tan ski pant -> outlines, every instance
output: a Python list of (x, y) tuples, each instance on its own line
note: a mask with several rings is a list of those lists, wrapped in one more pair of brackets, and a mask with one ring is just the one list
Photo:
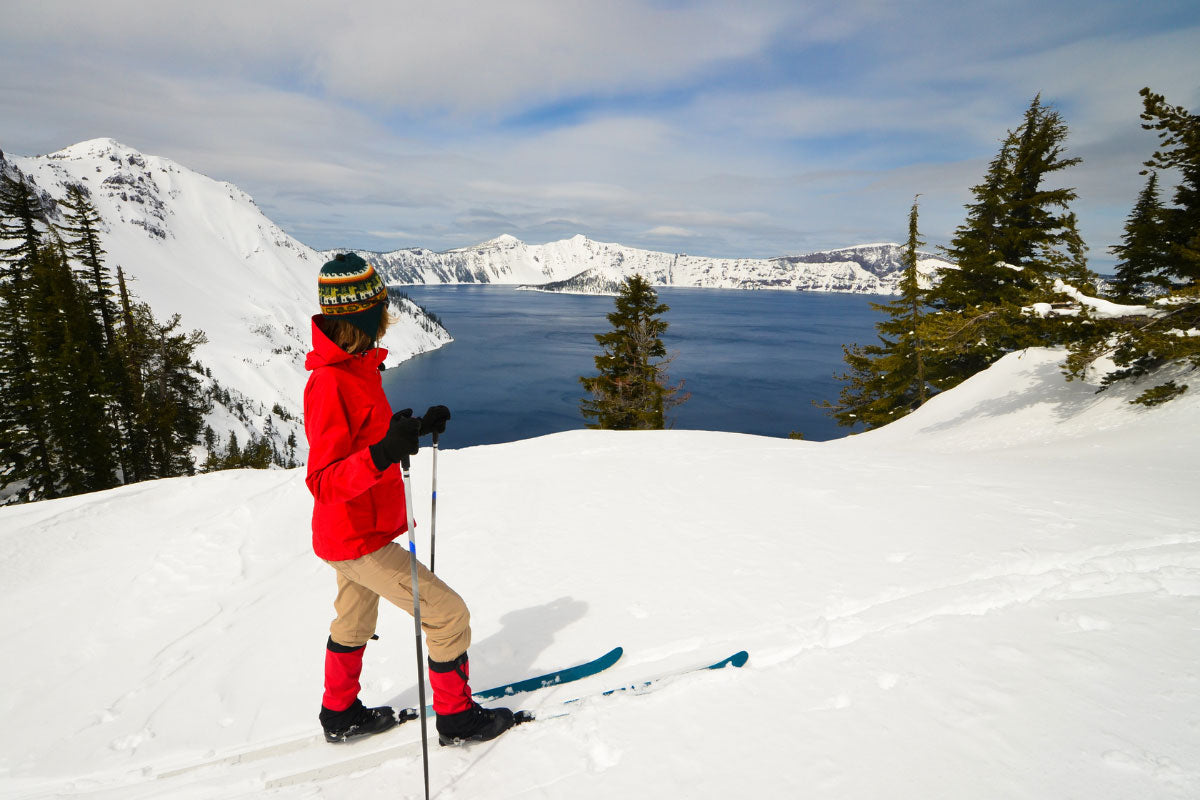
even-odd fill
[[(375, 632), (380, 596), (412, 615), (411, 556), (405, 548), (394, 542), (374, 552), (352, 560), (327, 562), (337, 571), (338, 590), (334, 605), (337, 616), (330, 626), (330, 635), (335, 643), (349, 647), (358, 647), (366, 644)], [(418, 573), (422, 628), (425, 632), (428, 655), (435, 661), (452, 661), (467, 651), (471, 642), (470, 613), (463, 599), (443, 581), (418, 562)]]

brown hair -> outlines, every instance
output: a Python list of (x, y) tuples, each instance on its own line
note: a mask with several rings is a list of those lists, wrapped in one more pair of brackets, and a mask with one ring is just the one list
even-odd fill
[(396, 320), (392, 315), (386, 303), (375, 336), (371, 338), (359, 328), (335, 316), (323, 315), (319, 324), (321, 329), (331, 341), (348, 354), (356, 354), (367, 350), (374, 346), (383, 336), (388, 329)]

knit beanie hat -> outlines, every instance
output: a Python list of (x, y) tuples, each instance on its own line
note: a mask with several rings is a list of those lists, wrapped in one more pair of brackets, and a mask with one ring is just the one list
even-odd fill
[(388, 297), (386, 287), (372, 266), (354, 253), (337, 254), (334, 259), (325, 263), (318, 276), (319, 303), (323, 314), (350, 323), (373, 339), (377, 332)]

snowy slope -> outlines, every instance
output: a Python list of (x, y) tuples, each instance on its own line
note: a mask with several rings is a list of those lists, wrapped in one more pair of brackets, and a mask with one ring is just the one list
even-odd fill
[[(822, 444), (708, 432), (570, 432), (516, 443), (443, 452), (439, 460), (438, 569), (472, 605), (472, 674), (477, 688), (563, 666), (623, 644), (626, 657), (598, 680), (514, 698), (513, 705), (551, 715), (566, 697), (749, 649), (746, 668), (678, 680), (649, 695), (590, 699), (566, 716), (515, 730), (492, 744), (431, 752), (433, 794), (440, 798), (783, 797), (921, 800), (932, 798), (1194, 798), (1200, 795), (1200, 532), (1196, 496), (1200, 400), (1194, 391), (1156, 410), (1128, 405), (1138, 387), (1096, 388), (1057, 376), (1058, 352), (1034, 350), (1012, 355), (887, 429)], [(8, 645), (1, 663), (0, 796), (8, 798), (420, 798), (421, 765), (415, 724), (355, 746), (328, 747), (314, 735), (334, 574), (308, 550), (309, 501), (299, 471), (246, 472), (147, 483), (80, 497), (0, 509), (0, 635)], [(364, 700), (408, 705), (416, 700), (410, 617), (387, 607), (366, 657)], [(414, 461), (416, 495), (429, 498), (428, 453)]]
[[(654, 285), (730, 289), (783, 289), (887, 294), (896, 293), (902, 267), (900, 244), (872, 244), (810, 254), (769, 259), (719, 259), (645, 250), (612, 243), (597, 242), (581, 235), (540, 245), (529, 245), (508, 234), (479, 245), (443, 252), (417, 248), (384, 253), (357, 251), (381, 267), (391, 284), (458, 283), (521, 284), (547, 291), (583, 293), (615, 293), (617, 285), (629, 275), (641, 274)], [(947, 262), (924, 254), (917, 267), (929, 282), (939, 269), (951, 267)]]
[[(316, 309), (316, 275), (326, 258), (284, 233), (260, 212), (250, 197), (231, 184), (218, 182), (161, 157), (144, 155), (111, 139), (95, 139), (43, 157), (5, 157), (54, 201), (65, 197), (67, 184), (84, 186), (106, 225), (102, 240), (109, 268), (123, 267), (132, 291), (151, 305), (159, 319), (180, 312), (184, 328), (205, 330), (209, 341), (197, 354), (222, 386), (246, 398), (251, 420), (260, 425), (275, 404), (295, 419), (273, 421), (283, 440), (293, 428), (302, 443), (299, 400), (304, 382), (303, 355), (310, 349), (309, 320)], [(401, 323), (387, 336), (391, 364), (450, 341), (447, 332), (409, 306)], [(224, 430), (235, 429), (245, 443), (245, 425), (218, 408), (210, 421), (224, 442)]]

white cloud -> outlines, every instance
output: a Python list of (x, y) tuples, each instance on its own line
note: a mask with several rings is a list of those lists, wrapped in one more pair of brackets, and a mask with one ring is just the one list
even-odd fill
[(276, 74), (321, 88), (331, 96), (427, 113), (436, 109), (469, 113), (503, 113), (514, 106), (571, 95), (668, 85), (722, 60), (754, 56), (793, 12), (782, 2), (746, 2), (734, 14), (718, 0), (680, 5), (630, 0), (527, 0), (499, 3), (454, 0), (417, 4), (380, 0), (360, 0), (332, 9), (328, 4), (265, 0), (248, 3), (228, 0), (80, 3), (63, 0), (42, 0), (6, 9), (6, 27), (31, 47), (43, 45), (108, 54), (177, 68), (236, 74), (249, 70)]
[(9, 4), (0, 38), (0, 147), (27, 155), (106, 135), (242, 186), (286, 229), (313, 245), (458, 247), (508, 231), (532, 241), (571, 233), (719, 255), (770, 255), (902, 237), (911, 196), (922, 191), (922, 227), (933, 242), (946, 241), (997, 143), (1036, 91), (1060, 103), (1072, 128), (1071, 150), (1087, 160), (1067, 177), (1081, 191), (1077, 210), (1094, 254), (1115, 240), (1141, 180), (1136, 173), (1153, 140), (1138, 130), (1136, 89), (1147, 83), (1176, 103), (1196, 105), (1200, 28), (1177, 25), (1167, 34), (1126, 30), (1113, 22), (1130, 13), (1117, 3), (1066, 5), (1025, 2), (991, 10), (940, 0), (909, 7), (867, 0), (829, 4), (766, 0), (738, 4), (652, 0), (405, 4), (367, 0), (340, 8), (270, 0), (43, 2)]

